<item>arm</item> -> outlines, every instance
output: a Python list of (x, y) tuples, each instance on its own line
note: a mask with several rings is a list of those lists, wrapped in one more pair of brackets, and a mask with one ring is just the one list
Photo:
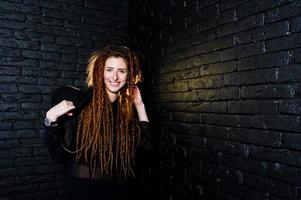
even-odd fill
[(145, 107), (143, 102), (139, 88), (136, 85), (133, 90), (133, 102), (137, 111), (138, 117), (140, 122), (142, 121), (149, 122)]
[(135, 107), (137, 111), (138, 116), (140, 123), (140, 129), (141, 133), (140, 146), (145, 150), (151, 150), (153, 147), (152, 142), (152, 138), (151, 134), (149, 120), (146, 111), (141, 95), (139, 88), (136, 85), (133, 90), (133, 100)]
[(46, 117), (50, 123), (51, 122), (55, 123), (55, 125), (46, 125), (44, 137), (44, 141), (50, 152), (55, 161), (59, 162), (63, 161), (64, 157), (64, 153), (65, 153), (61, 147), (61, 143), (65, 135), (66, 130), (65, 129), (62, 121), (66, 121), (64, 120), (58, 120), (59, 117), (61, 117), (66, 114), (66, 116), (72, 116), (72, 113), (70, 112), (74, 107), (72, 102), (69, 102), (64, 100), (47, 111), (46, 116)]

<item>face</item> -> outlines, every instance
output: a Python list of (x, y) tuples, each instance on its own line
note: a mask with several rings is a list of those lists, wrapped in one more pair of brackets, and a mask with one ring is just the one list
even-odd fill
[(113, 94), (113, 96), (116, 96), (119, 91), (125, 84), (127, 80), (128, 72), (128, 68), (126, 62), (123, 58), (119, 57), (110, 57), (106, 60), (104, 70), (104, 81), (107, 92), (110, 98)]

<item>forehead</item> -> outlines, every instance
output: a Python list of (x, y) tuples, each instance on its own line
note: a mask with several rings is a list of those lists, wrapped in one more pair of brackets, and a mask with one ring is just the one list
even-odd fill
[(127, 69), (127, 63), (125, 59), (121, 57), (108, 57), (106, 61), (105, 62), (105, 67), (120, 68)]

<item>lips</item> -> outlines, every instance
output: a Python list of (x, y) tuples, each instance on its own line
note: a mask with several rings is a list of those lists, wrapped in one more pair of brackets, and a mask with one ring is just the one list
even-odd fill
[(110, 81), (110, 85), (113, 87), (119, 87), (120, 83), (121, 82), (114, 82)]

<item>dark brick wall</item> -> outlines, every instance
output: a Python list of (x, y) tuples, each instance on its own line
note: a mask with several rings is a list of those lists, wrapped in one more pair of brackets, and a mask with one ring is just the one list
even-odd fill
[(63, 85), (75, 85), (80, 87), (84, 85), (85, 69), (88, 56), (95, 50), (109, 43), (125, 43), (128, 39), (128, 2), (123, 0), (107, 1), (73, 0), (42, 1), (38, 0), (10, 0), (0, 2), (0, 139), (0, 199), (55, 199), (60, 195), (61, 179), (61, 166), (56, 165), (49, 156), (48, 152), (44, 145), (40, 135), (43, 129), (42, 120), (49, 105), (49, 98), (52, 91), (56, 88)]
[(149, 54), (152, 62), (152, 119), (154, 126), (154, 134), (157, 139), (160, 169), (155, 172), (160, 184), (157, 190), (161, 200), (194, 200), (205, 199), (258, 200), (301, 199), (301, 86), (301, 2), (296, 0), (270, 0), (266, 1), (256, 0), (183, 0), (155, 1), (141, 0), (137, 19), (142, 24), (137, 30), (136, 42)]

